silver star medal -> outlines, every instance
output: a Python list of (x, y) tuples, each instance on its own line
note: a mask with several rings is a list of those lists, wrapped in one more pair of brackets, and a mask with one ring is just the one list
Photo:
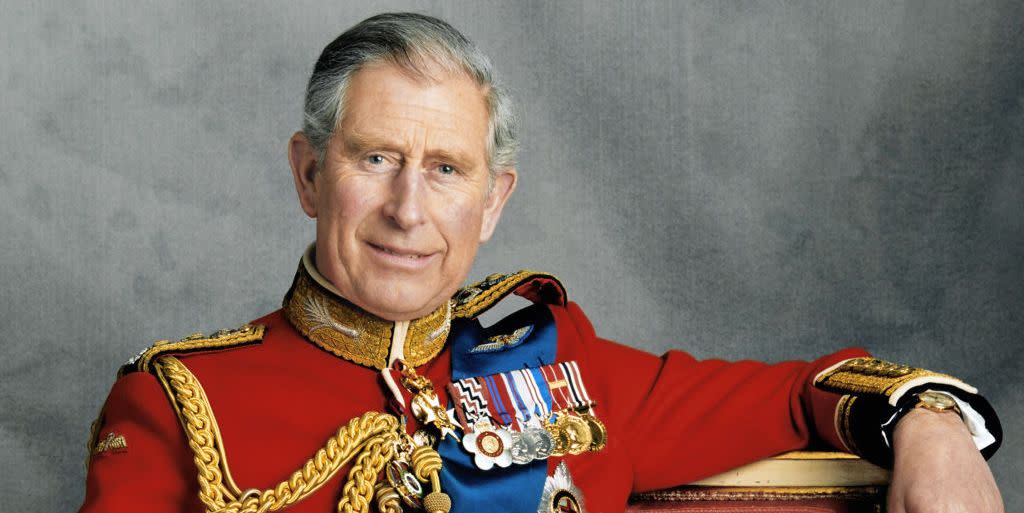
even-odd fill
[(586, 513), (583, 504), (583, 494), (574, 484), (564, 461), (559, 463), (553, 475), (547, 477), (541, 499), (537, 509), (538, 513)]

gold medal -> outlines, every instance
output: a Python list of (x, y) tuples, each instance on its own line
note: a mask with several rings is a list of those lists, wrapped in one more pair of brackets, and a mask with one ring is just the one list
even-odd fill
[(604, 424), (598, 419), (590, 413), (583, 413), (580, 418), (588, 425), (591, 435), (591, 444), (588, 450), (594, 452), (602, 450), (607, 445), (607, 430)]
[(552, 441), (552, 445), (549, 456), (556, 457), (564, 456), (567, 452), (568, 448), (568, 442), (557, 423), (547, 423), (544, 427), (549, 434)]
[(402, 366), (401, 375), (401, 380), (406, 389), (414, 393), (411, 403), (411, 409), (414, 417), (422, 423), (434, 426), (440, 433), (442, 439), (449, 435), (455, 438), (455, 430), (457, 426), (453, 423), (440, 403), (433, 385), (428, 378), (418, 375), (413, 367), (411, 367), (400, 361)]
[(591, 429), (587, 422), (577, 416), (565, 413), (559, 415), (555, 425), (566, 442), (566, 452), (573, 455), (577, 455), (587, 451), (591, 447), (592, 441)]

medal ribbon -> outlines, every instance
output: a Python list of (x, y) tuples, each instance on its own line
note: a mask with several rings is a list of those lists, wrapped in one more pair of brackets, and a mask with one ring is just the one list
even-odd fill
[(487, 398), (489, 411), (492, 413), (492, 417), (500, 421), (503, 426), (511, 426), (515, 424), (515, 418), (509, 413), (508, 409), (505, 405), (510, 402), (507, 396), (503, 397), (501, 389), (495, 381), (495, 375), (478, 377), (483, 386), (482, 389), (486, 398)]
[(527, 369), (528, 373), (528, 380), (531, 386), (531, 391), (541, 398), (537, 401), (537, 405), (540, 409), (537, 417), (545, 418), (552, 411), (553, 403), (552, 397), (550, 391), (547, 386), (540, 386), (540, 383), (544, 383), (544, 378), (542, 373), (539, 368)]
[(454, 400), (456, 414), (464, 431), (468, 433), (473, 431), (473, 426), (480, 421), (490, 417), (487, 400), (481, 390), (480, 384), (473, 379), (465, 379), (448, 384), (448, 390)]
[(530, 369), (511, 370), (510, 374), (515, 386), (523, 400), (526, 412), (527, 421), (531, 421), (539, 417), (542, 413), (542, 406), (537, 403), (543, 401), (536, 389), (536, 384), (531, 382), (532, 374)]
[(511, 372), (499, 374), (501, 379), (509, 396), (513, 399), (513, 404), (516, 409), (516, 418), (520, 426), (525, 426), (526, 422), (531, 418), (530, 412), (524, 400), (517, 383)]
[(519, 369), (487, 376), (462, 379), (449, 384), (448, 389), (454, 401), (457, 418), (466, 432), (472, 432), (474, 424), (482, 420), (489, 420), (496, 426), (504, 426), (517, 432), (534, 418), (545, 418), (553, 411), (589, 409), (593, 403), (585, 386), (576, 361), (570, 361), (533, 368)]
[(552, 398), (552, 411), (558, 411), (571, 407), (571, 396), (566, 390), (568, 383), (565, 379), (560, 368), (556, 365), (549, 365), (540, 368), (543, 375), (545, 384), (549, 390)]
[(570, 361), (557, 364), (544, 366), (540, 368), (543, 379), (552, 396), (552, 410), (558, 410), (590, 408), (593, 404), (583, 383), (581, 374), (575, 361)]
[(569, 384), (569, 389), (576, 402), (575, 406), (582, 408), (588, 408), (593, 405), (582, 379), (577, 363), (574, 361), (564, 362), (559, 364), (563, 369), (564, 374)]

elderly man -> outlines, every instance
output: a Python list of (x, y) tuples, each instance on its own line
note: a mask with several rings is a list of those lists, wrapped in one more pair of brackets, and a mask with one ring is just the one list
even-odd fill
[[(677, 350), (660, 358), (601, 339), (553, 275), (525, 271), (493, 276), (461, 290), (480, 244), (489, 239), (515, 186), (516, 129), (509, 100), (492, 75), (488, 61), (466, 38), (442, 21), (421, 15), (388, 13), (361, 22), (324, 48), (308, 84), (303, 130), (291, 138), (288, 154), (302, 210), (316, 221), (316, 241), (303, 257), (282, 309), (235, 330), (156, 343), (124, 366), (93, 429), (85, 511), (460, 511), (621, 511), (630, 493), (681, 484), (818, 440), (895, 468), (889, 511), (1001, 511), (1001, 501), (984, 459), (999, 445), (999, 424), (989, 406), (971, 387), (952, 377), (872, 359), (861, 350), (845, 350), (810, 363), (700, 362)], [(482, 327), (477, 317), (511, 292), (534, 303), (490, 327)]]

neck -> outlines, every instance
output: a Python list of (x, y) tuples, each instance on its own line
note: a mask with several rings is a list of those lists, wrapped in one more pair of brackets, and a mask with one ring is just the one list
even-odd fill
[(309, 340), (326, 351), (358, 364), (379, 369), (386, 367), (399, 358), (410, 365), (417, 366), (427, 362), (441, 351), (449, 330), (452, 311), (451, 303), (447, 302), (431, 313), (418, 319), (395, 321), (384, 319), (365, 311), (342, 297), (335, 287), (316, 270), (312, 256), (313, 246), (304, 255), (292, 287), (285, 299), (284, 311), (291, 324)]

